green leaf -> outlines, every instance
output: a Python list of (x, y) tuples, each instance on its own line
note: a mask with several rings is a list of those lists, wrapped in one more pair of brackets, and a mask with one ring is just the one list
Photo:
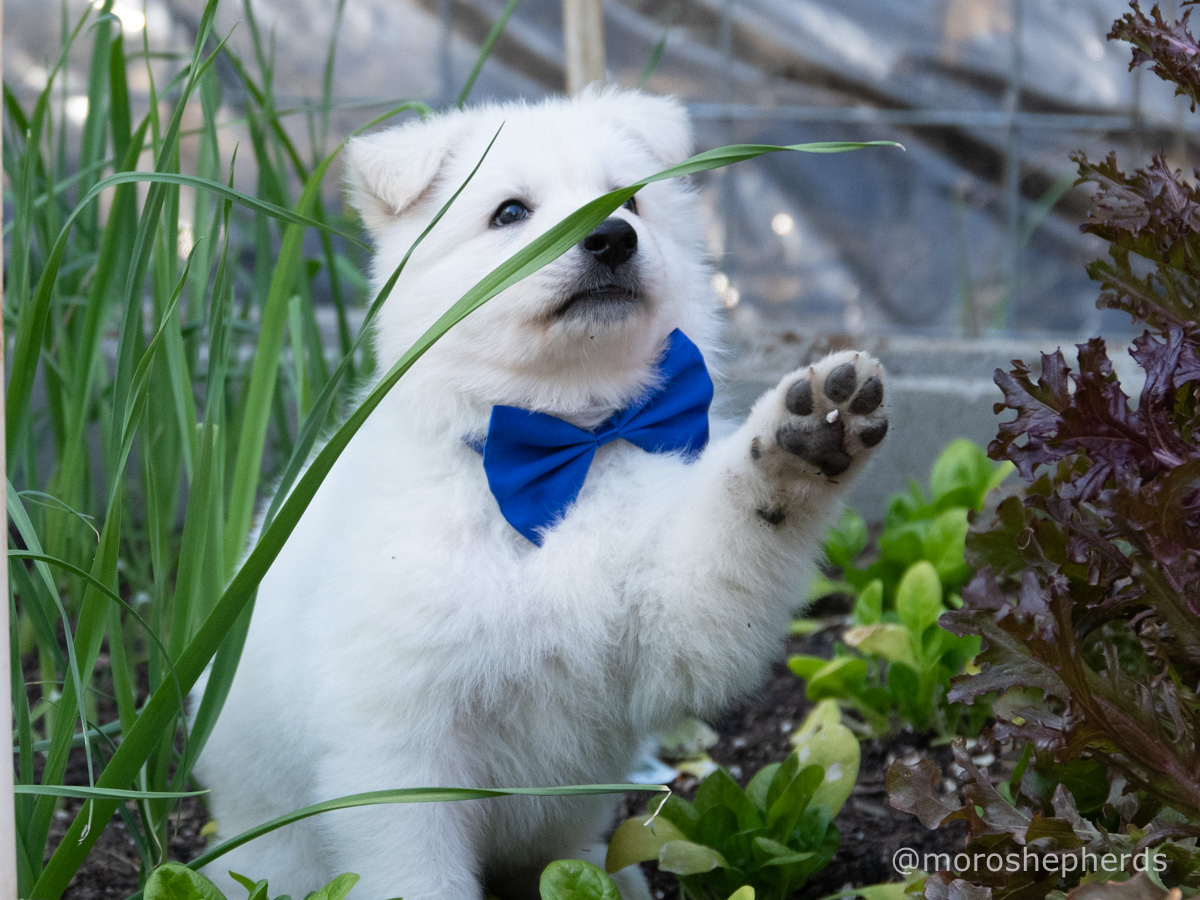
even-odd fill
[(882, 580), (874, 579), (858, 594), (851, 617), (856, 625), (870, 625), (882, 621), (884, 587)]
[(887, 672), (887, 681), (888, 689), (901, 715), (919, 729), (925, 727), (926, 710), (930, 704), (930, 698), (921, 697), (920, 676), (914, 668), (902, 662), (896, 662), (889, 666)]
[[(956, 491), (963, 493), (972, 500), (981, 502), (993, 475), (993, 467), (984, 450), (967, 438), (959, 438), (948, 444), (938, 457), (931, 470), (930, 486), (935, 504), (942, 498)], [(974, 501), (967, 504), (976, 509)]]
[(784, 843), (788, 841), (800, 820), (809, 808), (815, 792), (824, 779), (824, 770), (818, 765), (809, 765), (804, 763), (802, 753), (799, 749), (791, 755), (803, 766), (768, 810), (767, 824), (773, 834)]
[(745, 792), (760, 814), (765, 816), (768, 806), (767, 796), (771, 784), (781, 767), (781, 763), (771, 763), (759, 770), (747, 785)]
[(808, 861), (815, 855), (811, 852), (799, 852), (784, 844), (766, 837), (760, 836), (754, 838), (754, 846), (761, 851), (766, 858), (761, 865), (766, 866), (775, 866), (788, 865)]
[(826, 663), (807, 679), (806, 696), (813, 701), (828, 698), (838, 699), (853, 696), (865, 681), (867, 673), (867, 664), (862, 658), (849, 656), (842, 656)]
[(924, 560), (911, 565), (901, 580), (897, 589), (896, 602), (896, 609), (902, 623), (916, 636), (921, 635), (927, 627), (937, 622), (938, 618), (945, 610), (942, 600), (942, 585), (937, 573), (932, 564)]
[(464, 105), (485, 62), (490, 55), (496, 42), (503, 31), (517, 4), (518, 0), (509, 0), (499, 17), (497, 18), (485, 39), (472, 69), (461, 90), (457, 100), (456, 106), (461, 109)]
[(803, 679), (808, 680), (828, 663), (827, 659), (817, 656), (796, 654), (790, 657), (787, 662), (788, 667), (794, 674)]
[(811, 603), (828, 596), (842, 594), (852, 594), (856, 591), (854, 585), (848, 581), (838, 580), (831, 580), (821, 573), (816, 571), (810, 580), (806, 594), (807, 600)]
[(914, 657), (909, 631), (905, 626), (894, 623), (879, 623), (853, 627), (844, 632), (842, 638), (848, 646), (856, 649), (862, 653), (881, 657), (889, 661), (899, 661), (915, 666), (916, 662)]
[(945, 510), (931, 521), (924, 537), (925, 556), (934, 566), (943, 585), (959, 586), (964, 584), (970, 579), (972, 571), (965, 561), (965, 539), (969, 530), (968, 509), (962, 505)]
[(633, 864), (657, 859), (662, 846), (672, 840), (686, 839), (685, 835), (672, 822), (660, 816), (652, 820), (650, 815), (628, 818), (616, 829), (609, 843), (604, 867), (608, 872), (613, 873)]
[(834, 699), (827, 699), (816, 703), (806, 716), (801, 725), (792, 735), (790, 739), (793, 745), (797, 745), (806, 741), (819, 730), (842, 722), (840, 707)]
[(836, 816), (852, 792), (860, 767), (861, 751), (857, 739), (847, 727), (839, 723), (833, 723), (818, 729), (794, 750), (801, 764), (821, 766), (822, 778), (807, 804), (811, 806), (824, 806), (829, 812), (831, 818)]
[(896, 493), (889, 498), (884, 517), (885, 532), (900, 527), (914, 519), (925, 506), (925, 499), (920, 487), (915, 480), (909, 479), (909, 493)]
[(728, 867), (728, 863), (721, 853), (709, 847), (685, 840), (674, 840), (664, 845), (659, 854), (659, 866), (660, 870), (681, 876), (693, 875), (709, 872), (715, 869)]
[(148, 879), (144, 891), (144, 900), (227, 900), (224, 896), (209, 880), (199, 873), (179, 863), (169, 862), (152, 871)]
[(763, 808), (768, 812), (799, 773), (801, 766), (796, 754), (790, 753), (782, 763), (776, 766), (774, 774), (767, 791)]
[(336, 877), (326, 885), (310, 895), (306, 900), (343, 900), (350, 892), (360, 879), (359, 875), (352, 873), (345, 873)]
[(703, 817), (712, 810), (722, 808), (729, 810), (735, 816), (739, 830), (762, 827), (762, 820), (754, 805), (725, 769), (719, 769), (704, 780), (698, 789), (693, 802), (694, 807)]
[(621, 900), (620, 894), (612, 880), (603, 870), (591, 863), (580, 860), (558, 860), (550, 864), (542, 873), (539, 884), (541, 900)]
[(242, 886), (249, 892), (253, 893), (256, 886), (256, 882), (250, 878), (230, 870), (228, 873), (232, 879)]
[(401, 803), (445, 802), (484, 799), (515, 795), (538, 796), (583, 796), (653, 790), (662, 791), (662, 787), (639, 785), (580, 785), (539, 788), (486, 789), (462, 788), (406, 788), (359, 793), (311, 805), (265, 822), (207, 850), (189, 864), (200, 868), (242, 845), (291, 823), (330, 811), (355, 807)]
[(667, 819), (688, 837), (692, 836), (695, 828), (699, 821), (699, 814), (695, 809), (692, 804), (672, 793), (662, 805), (660, 816)]
[(988, 481), (987, 490), (989, 492), (997, 487), (1007, 479), (1010, 475), (1016, 471), (1016, 466), (1012, 463), (1008, 461), (1004, 461), (995, 467)]
[(730, 896), (727, 900), (755, 900), (755, 892), (754, 888), (748, 885), (746, 885), (741, 887)]
[[(280, 368), (279, 361), (283, 346), (288, 306), (301, 257), (306, 227), (293, 222), (285, 230), (277, 261), (262, 311), (244, 407), (242, 413), (225, 536), (224, 558), (230, 566), (239, 559), (251, 528), (261, 472), (267, 433), (271, 421), (270, 412)], [(338, 156), (337, 151), (322, 161), (306, 182), (296, 207), (297, 215), (307, 215), (319, 197), (325, 172)]]
[(878, 542), (881, 558), (908, 566), (924, 558), (925, 546), (924, 536), (929, 523), (919, 520), (915, 520), (886, 530), (880, 537)]
[(843, 570), (852, 568), (867, 544), (868, 536), (866, 523), (861, 516), (851, 509), (845, 509), (837, 525), (830, 529), (823, 546), (826, 556), (831, 564)]
[(728, 849), (727, 844), (732, 837), (741, 831), (736, 814), (732, 809), (724, 806), (715, 806), (702, 813), (690, 836), (691, 841), (717, 848)]
[(799, 618), (793, 620), (790, 626), (790, 635), (794, 637), (807, 637), (815, 634), (825, 629), (828, 623), (817, 619)]
[(68, 785), (17, 784), (13, 787), (14, 794), (24, 794), (91, 799), (99, 798), (124, 800), (173, 799), (196, 796), (207, 794), (207, 790), (187, 792), (171, 792), (141, 791)]

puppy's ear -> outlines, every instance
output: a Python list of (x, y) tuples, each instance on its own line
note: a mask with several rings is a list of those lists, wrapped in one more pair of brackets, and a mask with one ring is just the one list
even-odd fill
[(434, 181), (438, 171), (463, 127), (463, 116), (452, 113), (353, 138), (346, 146), (345, 172), (350, 202), (359, 212), (368, 229), (375, 235), (391, 224), (421, 197)]
[(688, 158), (693, 153), (693, 136), (689, 116), (684, 106), (673, 97), (657, 96), (638, 91), (605, 89), (595, 93), (595, 101), (604, 113), (610, 116), (620, 125), (632, 131), (666, 166), (673, 166)]

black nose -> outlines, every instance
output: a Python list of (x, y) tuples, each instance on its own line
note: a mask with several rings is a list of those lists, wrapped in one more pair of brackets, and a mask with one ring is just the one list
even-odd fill
[(631, 224), (622, 218), (613, 217), (604, 221), (579, 244), (583, 251), (594, 256), (597, 261), (614, 270), (629, 259), (636, 253), (638, 241), (637, 232)]

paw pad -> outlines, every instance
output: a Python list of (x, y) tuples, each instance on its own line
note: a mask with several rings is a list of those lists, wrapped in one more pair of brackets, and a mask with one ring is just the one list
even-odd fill
[(788, 411), (795, 415), (802, 416), (812, 415), (813, 409), (812, 387), (810, 381), (805, 378), (793, 383), (787, 392), (785, 402)]
[(880, 410), (883, 399), (883, 382), (880, 376), (863, 372), (878, 372), (878, 365), (872, 360), (857, 355), (852, 361), (841, 363), (823, 375), (821, 363), (809, 370), (808, 375), (793, 382), (786, 391), (784, 405), (791, 416), (776, 431), (776, 441), (781, 448), (816, 467), (827, 477), (839, 476), (850, 467), (858, 453), (878, 445), (887, 433), (888, 422)]
[(830, 373), (826, 379), (824, 388), (826, 396), (835, 403), (840, 404), (849, 399), (854, 393), (858, 377), (854, 363), (849, 362), (839, 366)]

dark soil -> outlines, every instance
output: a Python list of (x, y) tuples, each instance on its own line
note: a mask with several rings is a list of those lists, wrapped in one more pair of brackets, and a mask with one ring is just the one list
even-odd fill
[[(138, 851), (118, 812), (104, 829), (63, 895), (66, 900), (100, 900), (104, 898), (125, 898), (141, 889), (138, 879), (142, 861)], [(172, 809), (167, 834), (167, 859), (186, 862), (203, 852), (206, 840), (199, 833), (208, 818), (208, 812), (200, 798), (181, 798)], [(50, 824), (47, 859), (56, 848), (84, 804), (82, 800), (68, 798), (61, 802)], [(71, 750), (63, 783), (70, 785), (88, 785), (86, 758), (82, 749)], [(106, 684), (96, 695), (96, 721), (109, 722), (118, 717), (110, 684)], [(39, 677), (35, 661), (31, 658), (23, 660), (25, 678), (32, 701), (37, 698)], [(94, 772), (101, 772), (113, 748), (94, 744)], [(40, 780), (44, 760), (41, 754), (34, 754), (34, 780)], [(126, 803), (126, 811), (136, 819), (138, 815), (134, 803)], [(147, 685), (143, 682), (139, 687), (141, 699), (146, 697)], [(107, 655), (102, 653), (98, 661), (101, 668), (107, 663)], [(152, 859), (161, 861), (157, 852)], [(92, 828), (102, 827), (97, 821)]]
[[(125, 898), (139, 890), (138, 874), (141, 863), (137, 848), (120, 818), (115, 817), (99, 838), (63, 896), (68, 900), (99, 900), (103, 898)], [(185, 862), (196, 857), (204, 850), (205, 838), (200, 835), (200, 830), (209, 817), (199, 798), (183, 798), (170, 819), (168, 842), (168, 859)], [(81, 805), (80, 801), (68, 800), (56, 814), (51, 829), (50, 847), (54, 848), (72, 822)], [(66, 778), (68, 783), (86, 783), (85, 769), (73, 761)]]
[[(948, 746), (931, 747), (925, 737), (903, 732), (882, 741), (863, 741), (859, 779), (852, 794), (836, 821), (842, 841), (832, 863), (795, 895), (798, 900), (823, 897), (844, 888), (896, 880), (890, 857), (900, 847), (914, 847), (920, 852), (954, 852), (964, 845), (962, 823), (930, 833), (912, 816), (889, 807), (884, 784), (886, 769), (897, 758), (913, 761), (920, 755), (931, 756), (948, 772), (951, 758)], [(708, 751), (715, 762), (727, 767), (743, 786), (762, 766), (785, 759), (790, 751), (789, 734), (800, 724), (811, 705), (804, 695), (803, 684), (780, 661), (774, 666), (768, 682), (754, 698), (712, 725), (721, 739)], [(138, 890), (139, 853), (119, 817), (114, 817), (64, 895), (69, 900), (96, 900), (126, 897)], [(171, 820), (168, 857), (184, 862), (202, 853), (206, 840), (199, 834), (208, 816), (204, 806), (197, 797), (180, 801)], [(836, 630), (827, 630), (790, 642), (787, 651), (829, 655)], [(657, 900), (678, 900), (675, 878), (645, 864)], [(81, 802), (68, 800), (54, 818), (49, 846), (54, 847), (71, 822)], [(86, 784), (86, 772), (81, 751), (73, 753), (66, 783)], [(645, 794), (629, 796), (624, 815), (641, 814), (645, 803)], [(672, 786), (686, 797), (694, 792), (696, 781), (684, 775)]]

